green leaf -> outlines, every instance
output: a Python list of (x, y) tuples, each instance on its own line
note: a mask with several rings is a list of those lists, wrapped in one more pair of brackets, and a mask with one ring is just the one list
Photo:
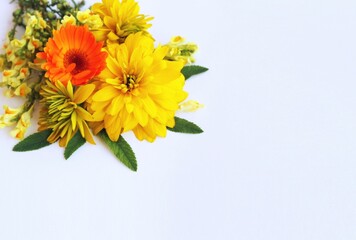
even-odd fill
[(66, 160), (77, 150), (86, 143), (86, 142), (85, 138), (83, 138), (80, 132), (81, 131), (77, 131), (77, 132), (72, 138), (69, 142), (66, 148), (65, 149), (64, 156)]
[(137, 163), (135, 155), (132, 149), (122, 136), (120, 136), (118, 141), (117, 142), (113, 142), (109, 137), (105, 131), (100, 131), (99, 135), (114, 154), (121, 162), (129, 168), (134, 171), (137, 171)]
[(13, 151), (18, 152), (22, 152), (36, 150), (50, 145), (51, 143), (48, 142), (47, 139), (50, 135), (52, 132), (52, 130), (48, 129), (43, 131), (35, 133), (29, 136), (14, 146)]
[(187, 120), (177, 117), (175, 117), (175, 126), (172, 128), (167, 127), (167, 129), (173, 132), (186, 133), (192, 134), (196, 134), (203, 133), (203, 131), (200, 127), (193, 123)]
[(190, 65), (183, 67), (182, 71), (181, 71), (185, 78), (185, 80), (189, 79), (191, 76), (195, 75), (208, 71), (208, 68), (202, 67), (203, 66), (193, 65)]

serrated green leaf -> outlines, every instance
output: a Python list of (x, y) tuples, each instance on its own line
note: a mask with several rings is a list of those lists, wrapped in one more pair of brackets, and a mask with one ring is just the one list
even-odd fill
[(198, 126), (196, 124), (184, 119), (177, 117), (175, 117), (175, 126), (172, 128), (167, 127), (167, 129), (173, 132), (185, 133), (192, 134), (196, 134), (203, 133), (203, 130)]
[(202, 67), (203, 66), (193, 65), (187, 65), (189, 66), (184, 66), (182, 70), (181, 71), (185, 78), (185, 80), (189, 79), (191, 76), (195, 75), (208, 71), (208, 68)]
[(132, 149), (122, 136), (120, 136), (118, 141), (116, 142), (111, 141), (111, 140), (105, 131), (100, 131), (99, 135), (114, 154), (121, 162), (129, 168), (134, 171), (137, 171), (137, 163), (135, 155)]
[(80, 132), (81, 131), (77, 131), (77, 132), (72, 138), (69, 142), (66, 148), (65, 149), (64, 156), (66, 160), (77, 150), (86, 143), (86, 142), (85, 138), (83, 138)]
[(13, 151), (18, 152), (22, 152), (36, 150), (50, 145), (51, 143), (48, 142), (47, 139), (52, 132), (53, 131), (50, 129), (35, 133), (29, 136), (14, 146)]

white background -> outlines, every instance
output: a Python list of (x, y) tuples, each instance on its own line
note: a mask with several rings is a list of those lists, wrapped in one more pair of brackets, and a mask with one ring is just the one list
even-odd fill
[[(169, 133), (166, 139), (161, 139), (153, 144), (137, 142), (131, 134), (125, 135), (135, 151), (140, 165), (137, 173), (132, 172), (115, 159), (101, 143), (96, 146), (87, 145), (66, 161), (62, 157), (63, 151), (56, 145), (31, 153), (12, 153), (11, 148), (17, 142), (9, 136), (9, 129), (0, 130), (1, 157), (0, 162), (0, 240), (94, 240), (98, 239), (111, 240), (198, 240), (356, 240), (356, 1), (348, 0), (223, 0), (217, 1), (195, 0), (140, 0), (142, 12), (155, 17), (151, 31), (158, 42), (167, 42), (171, 36), (179, 34), (199, 44), (201, 50), (197, 55), (197, 63), (209, 67), (210, 71), (188, 81), (186, 86), (191, 98), (204, 103), (207, 107), (197, 112), (181, 115), (200, 125), (205, 131), (203, 135), (192, 136)], [(1, 37), (10, 28), (11, 6), (4, 0), (1, 4)]]

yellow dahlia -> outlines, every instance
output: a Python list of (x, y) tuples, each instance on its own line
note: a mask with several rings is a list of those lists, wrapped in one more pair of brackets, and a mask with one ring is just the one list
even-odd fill
[(101, 72), (105, 67), (105, 59), (107, 55), (106, 53), (101, 51), (103, 43), (101, 42), (96, 42), (94, 35), (88, 30), (87, 26), (76, 26), (68, 24), (58, 30), (53, 30), (53, 38), (49, 39), (45, 48), (44, 47), (44, 52), (38, 53), (37, 56), (45, 60), (45, 64), (42, 64), (42, 68), (47, 71), (46, 76), (53, 82), (59, 81), (64, 83), (65, 86), (69, 80), (74, 85), (81, 85), (86, 83)]
[(97, 40), (100, 41), (104, 41), (108, 39), (112, 41), (121, 43), (124, 42), (128, 35), (133, 34), (139, 32), (143, 32), (144, 34), (149, 36), (147, 29), (152, 26), (147, 22), (152, 21), (153, 17), (148, 17), (142, 14), (139, 14), (140, 8), (137, 2), (133, 0), (102, 0), (102, 3), (97, 3), (92, 6), (93, 13), (98, 14), (102, 18), (104, 25), (100, 28), (93, 30)]
[(141, 34), (137, 33), (129, 36), (123, 44), (109, 44), (107, 47), (108, 54), (107, 61), (107, 66), (94, 82), (99, 86), (97, 91), (92, 97), (89, 102), (89, 108), (100, 121), (93, 124), (94, 133), (97, 133), (104, 128), (112, 141), (117, 141), (121, 133), (132, 130), (139, 140), (145, 139), (151, 142), (153, 142), (157, 136), (166, 137), (166, 127), (173, 127), (175, 123), (174, 119), (175, 113), (179, 108), (179, 104), (187, 97), (187, 93), (183, 91), (185, 80), (181, 72), (183, 65), (181, 61), (175, 62), (164, 60), (168, 48), (164, 47), (159, 47), (154, 50), (154, 43), (152, 39)]
[(61, 147), (65, 147), (73, 136), (79, 131), (83, 137), (90, 143), (95, 144), (87, 122), (94, 120), (92, 115), (83, 108), (83, 104), (93, 92), (96, 86), (92, 84), (88, 84), (81, 86), (75, 90), (70, 80), (66, 87), (59, 81), (52, 83), (46, 80), (46, 84), (42, 86), (40, 93), (43, 98), (39, 101), (43, 106), (40, 112), (39, 125), (39, 130), (51, 129), (52, 133), (47, 140), (52, 144), (58, 140)]

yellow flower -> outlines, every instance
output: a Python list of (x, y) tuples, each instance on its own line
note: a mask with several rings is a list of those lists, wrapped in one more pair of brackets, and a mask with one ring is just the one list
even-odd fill
[(33, 34), (35, 29), (36, 30), (42, 30), (46, 28), (47, 27), (47, 23), (46, 22), (43, 18), (41, 13), (39, 11), (35, 11), (32, 15), (28, 13), (24, 16), (24, 20), (26, 27), (25, 33), (24, 36), (27, 37), (31, 37)]
[(6, 105), (3, 106), (4, 110), (4, 114), (0, 116), (0, 128), (3, 128), (9, 126), (14, 125), (19, 118), (23, 111), (23, 107), (17, 108), (11, 108)]
[(204, 107), (204, 105), (199, 103), (198, 101), (193, 100), (189, 100), (184, 102), (179, 105), (179, 109), (184, 112), (194, 112), (198, 110), (199, 109)]
[(76, 25), (76, 18), (72, 15), (68, 16), (63, 16), (65, 17), (61, 20), (61, 24), (64, 26), (67, 24)]
[(144, 34), (149, 36), (147, 29), (152, 26), (148, 22), (152, 20), (152, 17), (148, 17), (142, 14), (139, 14), (140, 9), (138, 3), (133, 0), (102, 0), (102, 3), (97, 3), (92, 6), (92, 11), (100, 16), (103, 20), (104, 26), (98, 29), (93, 31), (93, 32), (96, 37), (97, 41), (104, 41), (108, 39), (111, 41), (122, 43), (126, 39), (128, 35), (133, 34), (139, 32), (143, 32)]
[(33, 37), (31, 37), (28, 42), (27, 49), (31, 51), (31, 52), (35, 52), (35, 49), (42, 47), (42, 45), (43, 45), (41, 41)]
[(107, 66), (99, 76), (96, 84), (99, 86), (97, 91), (89, 102), (89, 108), (101, 122), (93, 123), (93, 129), (96, 134), (104, 128), (112, 141), (117, 141), (121, 133), (132, 130), (139, 140), (145, 139), (151, 142), (153, 142), (157, 136), (166, 137), (166, 127), (173, 127), (175, 124), (174, 120), (175, 112), (179, 109), (179, 104), (187, 97), (187, 93), (183, 91), (185, 80), (181, 72), (183, 66), (183, 62), (174, 62), (163, 60), (168, 48), (162, 47), (154, 48), (154, 43), (152, 39), (141, 34), (137, 33), (129, 36), (123, 44), (110, 44), (106, 47), (109, 54), (107, 61)]
[(91, 10), (88, 9), (84, 11), (78, 11), (77, 14), (77, 18), (80, 23), (88, 25), (88, 26), (90, 30), (94, 29), (98, 29), (102, 27), (103, 25), (103, 23), (99, 15), (98, 14), (94, 14)]
[(171, 61), (175, 61), (182, 60), (185, 64), (190, 63), (194, 63), (195, 61), (193, 54), (198, 50), (198, 46), (196, 44), (192, 43), (185, 43), (185, 39), (180, 36), (176, 36), (171, 38), (171, 40), (168, 44), (164, 45), (170, 48), (166, 55), (166, 59)]
[(23, 139), (28, 128), (31, 124), (31, 116), (33, 111), (33, 107), (32, 106), (29, 110), (23, 113), (22, 114), (15, 128), (15, 129), (10, 132), (11, 136), (12, 136), (17, 139), (21, 140)]
[(74, 90), (70, 81), (68, 82), (66, 87), (59, 81), (55, 82), (54, 84), (47, 80), (46, 83), (42, 88), (40, 92), (41, 96), (43, 97), (40, 102), (44, 105), (40, 112), (39, 125), (39, 130), (51, 129), (53, 131), (47, 140), (52, 144), (58, 140), (61, 147), (65, 147), (73, 136), (79, 131), (84, 138), (90, 143), (95, 144), (89, 129), (87, 122), (94, 120), (91, 114), (84, 109), (82, 105), (92, 93), (96, 87), (92, 84), (84, 85)]
[(30, 93), (32, 92), (32, 89), (28, 86), (26, 82), (23, 83), (15, 89), (14, 94), (14, 95), (18, 96), (25, 97)]

